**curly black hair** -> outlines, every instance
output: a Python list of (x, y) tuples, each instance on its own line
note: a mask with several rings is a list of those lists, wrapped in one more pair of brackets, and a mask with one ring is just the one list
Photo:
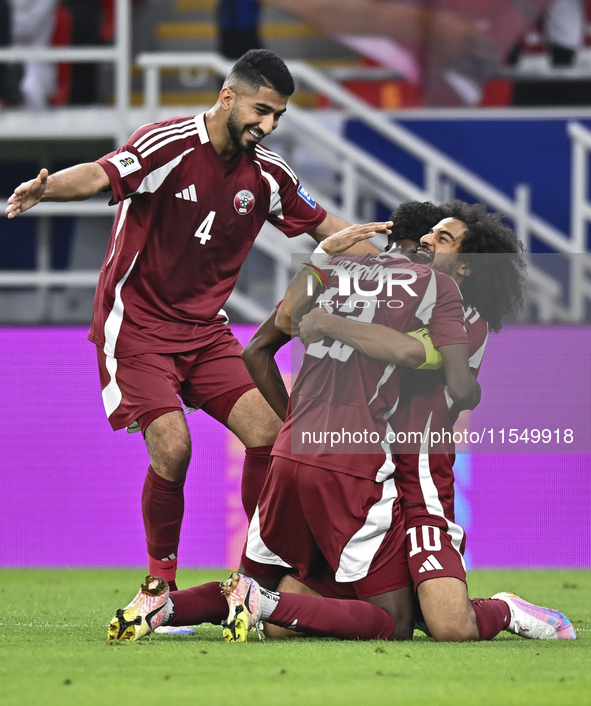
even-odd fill
[(430, 202), (406, 201), (393, 211), (389, 219), (394, 222), (388, 240), (388, 250), (396, 241), (407, 239), (419, 243), (422, 236), (428, 233), (441, 220), (447, 216), (447, 212), (444, 207), (436, 205)]
[(442, 205), (446, 217), (456, 218), (467, 226), (461, 241), (461, 259), (467, 263), (471, 274), (462, 281), (461, 290), (465, 304), (473, 307), (484, 317), (491, 329), (498, 332), (502, 327), (502, 320), (508, 315), (515, 316), (523, 304), (523, 295), (526, 265), (523, 245), (510, 228), (502, 222), (502, 215), (498, 213), (489, 213), (484, 203), (471, 205), (458, 200)]
[(281, 58), (269, 50), (263, 49), (252, 49), (244, 54), (233, 66), (224, 83), (224, 87), (232, 87), (238, 82), (243, 82), (250, 86), (255, 92), (262, 87), (272, 88), (284, 96), (291, 96), (295, 90), (294, 80), (289, 70)]

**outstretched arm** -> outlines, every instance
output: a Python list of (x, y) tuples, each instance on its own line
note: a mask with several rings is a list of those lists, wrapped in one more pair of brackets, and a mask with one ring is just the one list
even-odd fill
[[(329, 213), (328, 212), (325, 220), (318, 226), (308, 233), (319, 243), (326, 241), (327, 238), (333, 235), (346, 230), (351, 227), (348, 223)], [(373, 243), (367, 240), (363, 240), (350, 244), (346, 251), (350, 253), (374, 253), (381, 251)], [(326, 252), (338, 252), (333, 249)]]
[(285, 421), (289, 396), (274, 357), (277, 351), (290, 340), (290, 336), (279, 331), (275, 326), (276, 309), (274, 309), (259, 327), (242, 353), (242, 358), (253, 380), (263, 396), (281, 420)]
[(85, 200), (105, 189), (110, 188), (110, 181), (103, 167), (94, 162), (81, 164), (58, 172), (50, 176), (47, 169), (42, 169), (36, 178), (20, 184), (9, 198), (5, 212), (10, 220), (33, 207), (41, 201), (62, 201)]

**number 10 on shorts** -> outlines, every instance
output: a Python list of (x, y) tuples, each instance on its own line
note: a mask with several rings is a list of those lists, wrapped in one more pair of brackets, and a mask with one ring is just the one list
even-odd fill
[[(423, 526), (421, 527), (411, 527), (406, 532), (410, 539), (411, 549), (408, 556), (412, 557), (424, 550), (432, 552), (441, 550), (440, 528), (431, 526)], [(422, 546), (419, 545), (422, 538)], [(419, 534), (418, 530), (423, 530)]]

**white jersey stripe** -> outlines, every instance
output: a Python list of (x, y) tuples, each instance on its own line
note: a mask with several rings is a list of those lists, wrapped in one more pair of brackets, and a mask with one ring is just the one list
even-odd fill
[(280, 557), (272, 552), (266, 545), (262, 539), (260, 533), (260, 529), (259, 508), (257, 507), (254, 514), (248, 529), (246, 549), (246, 555), (251, 559), (260, 563), (276, 565), (288, 568), (292, 568), (289, 564), (285, 563)]
[(106, 387), (102, 390), (102, 397), (105, 410), (108, 418), (118, 407), (122, 400), (122, 393), (118, 385), (116, 377), (118, 362), (116, 358), (110, 355), (106, 355), (105, 361), (107, 370), (110, 376), (110, 381)]
[(196, 129), (195, 131), (188, 133), (184, 135), (179, 135), (171, 137), (155, 145), (142, 155), (144, 157), (148, 156), (155, 151), (159, 149), (169, 143), (180, 139), (184, 139), (197, 133)]
[(124, 307), (122, 300), (121, 293), (122, 288), (131, 272), (139, 255), (137, 251), (130, 266), (125, 274), (117, 284), (115, 288), (115, 298), (112, 310), (106, 320), (104, 328), (105, 340), (104, 350), (105, 354), (115, 356), (115, 348), (120, 329), (123, 321)]
[(284, 165), (277, 161), (269, 158), (267, 155), (263, 155), (257, 151), (256, 156), (264, 161), (279, 167), (285, 171), (293, 182), (295, 184), (297, 184), (297, 177), (290, 172), (292, 171), (287, 170)]
[(183, 122), (177, 123), (174, 125), (169, 125), (162, 127), (156, 128), (146, 133), (132, 145), (137, 148), (146, 140), (150, 138), (154, 135), (170, 129), (173, 127), (179, 128), (190, 124), (194, 122), (194, 118), (192, 118)]
[(177, 165), (181, 162), (184, 157), (196, 148), (190, 148), (163, 166), (149, 173), (143, 180), (135, 193), (154, 193), (162, 184), (166, 178)]
[[(376, 474), (375, 483), (382, 483), (386, 480), (392, 476), (396, 469), (396, 467), (392, 459), (392, 454), (386, 451), (386, 459), (382, 465), (378, 470)], [(387, 436), (389, 433), (393, 433), (391, 427), (387, 424)]]
[(421, 489), (427, 511), (431, 514), (445, 519), (448, 526), (447, 532), (451, 537), (453, 546), (461, 557), (462, 564), (465, 570), (465, 564), (460, 549), (464, 534), (462, 527), (445, 518), (444, 510), (439, 497), (437, 488), (433, 480), (430, 469), (430, 456), (428, 452), (428, 443), (432, 413), (431, 413), (428, 419), (424, 432), (419, 457), (418, 469)]
[(258, 154), (262, 156), (266, 156), (270, 160), (275, 161), (280, 164), (296, 179), (298, 179), (294, 171), (286, 161), (278, 154), (267, 148), (264, 148), (260, 145), (255, 146), (255, 150)]
[(341, 553), (338, 569), (335, 576), (337, 582), (350, 582), (359, 580), (367, 575), (375, 555), (379, 549), (392, 523), (392, 508), (397, 496), (396, 486), (393, 479), (388, 479), (383, 484), (382, 498), (370, 508), (364, 524), (349, 541)]
[(396, 368), (396, 364), (390, 362), (385, 368), (381, 378), (378, 383), (374, 394), (368, 403), (368, 405), (371, 405), (378, 395), (381, 387), (385, 384)]
[(274, 215), (282, 219), (283, 219), (282, 204), (279, 185), (273, 176), (269, 173), (263, 170), (262, 165), (256, 160), (254, 160), (259, 167), (262, 176), (266, 179), (270, 186), (271, 190), (269, 209), (269, 214)]
[(435, 272), (431, 272), (430, 280), (422, 300), (417, 309), (415, 316), (425, 324), (425, 325), (430, 322), (437, 299), (437, 284)]
[(148, 141), (138, 150), (140, 155), (144, 158), (166, 144), (171, 141), (168, 137), (172, 135), (177, 135), (179, 139), (185, 138), (197, 134), (197, 131), (194, 125), (190, 125), (181, 129), (172, 129), (165, 132)]
[(114, 256), (116, 247), (117, 240), (126, 218), (129, 207), (131, 203), (131, 198), (126, 198), (123, 202), (115, 234), (113, 248), (110, 256), (105, 266), (105, 267), (109, 265)]
[(210, 141), (209, 137), (205, 123), (205, 113), (202, 113), (195, 116), (194, 121), (197, 128), (201, 144), (205, 144)]
[(478, 369), (480, 367), (485, 350), (487, 345), (488, 339), (488, 330), (486, 336), (486, 337), (482, 345), (469, 359), (469, 366), (474, 369)]
[(294, 184), (297, 184), (297, 178), (291, 170), (286, 164), (281, 162), (281, 161), (270, 158), (268, 154), (261, 151), (255, 150), (258, 157), (263, 160), (272, 163), (281, 168), (285, 171), (292, 180)]
[(117, 409), (121, 402), (122, 398), (122, 394), (117, 382), (116, 376), (117, 366), (117, 359), (114, 357), (116, 344), (123, 320), (124, 310), (124, 305), (122, 300), (121, 291), (135, 264), (140, 253), (137, 252), (130, 266), (125, 274), (115, 287), (115, 299), (113, 307), (106, 320), (104, 328), (105, 338), (104, 352), (106, 356), (106, 366), (111, 378), (110, 382), (102, 391), (103, 404), (108, 418)]

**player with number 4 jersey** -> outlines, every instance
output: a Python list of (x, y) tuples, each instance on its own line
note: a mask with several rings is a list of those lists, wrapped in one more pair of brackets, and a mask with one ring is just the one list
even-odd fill
[(275, 153), (258, 144), (250, 153), (241, 152), (231, 161), (222, 160), (211, 143), (204, 113), (193, 117), (172, 119), (140, 128), (122, 148), (98, 160), (108, 175), (112, 191), (111, 203), (120, 205), (99, 281), (90, 338), (117, 358), (147, 352), (175, 352), (197, 348), (202, 342), (204, 325), (226, 318), (219, 312), (233, 289), (241, 265), (265, 222), (269, 221), (290, 238), (310, 230), (326, 219), (326, 211), (309, 196), (290, 167)]
[(214, 107), (197, 116), (174, 118), (140, 127), (121, 148), (91, 163), (80, 164), (50, 175), (45, 168), (33, 179), (18, 186), (8, 201), (7, 214), (10, 219), (44, 201), (83, 200), (109, 189), (118, 210), (98, 284), (89, 338), (96, 344), (103, 403), (112, 428), (143, 432), (150, 457), (142, 498), (150, 575), (163, 577), (174, 591), (180, 532), (184, 509), (184, 483), (191, 455), (191, 439), (182, 407), (200, 409), (231, 429), (246, 447), (243, 477), (244, 497), (257, 497), (266, 473), (272, 444), (281, 422), (257, 390), (241, 359), (242, 348), (233, 336), (221, 308), (231, 293), (241, 266), (263, 224), (268, 221), (289, 237), (308, 232), (317, 242), (346, 228), (358, 235), (389, 230), (384, 222), (352, 227), (328, 213), (312, 199), (283, 159), (259, 143), (276, 128), (296, 87), (285, 62), (268, 50), (252, 50), (238, 60), (225, 80)]

